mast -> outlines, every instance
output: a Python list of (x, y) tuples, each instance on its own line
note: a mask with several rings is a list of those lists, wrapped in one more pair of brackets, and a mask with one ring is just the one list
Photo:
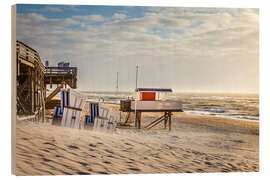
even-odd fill
[(137, 64), (136, 69), (136, 90), (138, 87), (137, 88), (138, 83), (138, 70), (139, 66)]
[(119, 72), (117, 72), (117, 75), (116, 88), (117, 93), (119, 90)]
[[(135, 113), (134, 120), (135, 128), (137, 124), (137, 122), (136, 124), (137, 116), (137, 98), (135, 95)], [(138, 70), (139, 66), (137, 64), (136, 67), (136, 85), (135, 94), (136, 94), (137, 87), (138, 83)]]

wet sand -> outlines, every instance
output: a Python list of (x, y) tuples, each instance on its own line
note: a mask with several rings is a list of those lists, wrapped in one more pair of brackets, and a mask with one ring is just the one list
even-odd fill
[[(215, 117), (194, 115), (183, 113), (174, 113), (172, 120), (172, 131), (165, 130), (162, 124), (150, 130), (138, 130), (131, 127), (123, 127), (117, 128), (116, 132), (112, 134), (92, 131), (83, 129), (78, 130), (51, 125), (51, 122), (43, 123), (35, 123), (27, 121), (18, 121), (16, 129), (16, 175), (41, 175), (86, 174), (111, 174), (166, 173), (237, 172), (242, 172), (259, 171), (259, 122), (253, 122)], [(160, 113), (143, 113), (142, 122), (142, 127), (161, 115)], [(112, 105), (116, 112), (119, 107)]]

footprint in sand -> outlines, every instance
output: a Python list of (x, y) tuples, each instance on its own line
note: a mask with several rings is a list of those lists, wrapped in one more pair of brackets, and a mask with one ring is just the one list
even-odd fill
[(42, 158), (43, 161), (48, 162), (53, 161), (51, 160), (46, 158)]
[(191, 157), (191, 155), (185, 154), (182, 156), (187, 159)]
[(80, 172), (76, 172), (76, 174), (83, 175), (90, 175), (90, 173), (88, 172), (84, 172), (78, 171)]
[(242, 140), (232, 140), (232, 142), (239, 143), (246, 143)]
[(192, 162), (196, 163), (197, 164), (202, 164), (198, 161), (194, 160)]
[(222, 167), (221, 172), (230, 172), (230, 170), (225, 168), (223, 168)]
[(51, 145), (52, 146), (57, 146), (55, 144), (48, 142), (44, 142), (43, 144)]
[(95, 173), (102, 174), (109, 174), (106, 172), (102, 171), (98, 171)]
[(237, 170), (236, 166), (232, 165), (234, 164), (229, 163), (228, 164), (231, 168), (233, 170)]
[(202, 172), (204, 172), (204, 170), (200, 168), (198, 168), (197, 171)]
[(71, 149), (79, 149), (79, 147), (72, 145), (68, 145), (67, 147)]
[(209, 166), (213, 166), (214, 165), (210, 162), (207, 161), (205, 162), (204, 163)]
[(142, 170), (138, 168), (131, 168), (133, 167), (129, 168), (128, 169), (139, 172), (140, 171)]
[(85, 167), (89, 164), (82, 162), (77, 162), (80, 164)]
[(125, 143), (126, 145), (133, 146), (133, 145), (129, 143)]
[(95, 147), (97, 146), (91, 143), (88, 145), (91, 147)]
[(50, 151), (46, 149), (42, 149), (42, 151), (46, 152), (50, 152)]
[(111, 162), (107, 161), (103, 161), (104, 164), (113, 164)]
[(104, 150), (107, 152), (113, 154), (113, 152), (107, 149)]
[(107, 157), (112, 158), (117, 158), (111, 155), (107, 155)]
[(92, 172), (93, 170), (94, 169), (88, 168), (88, 171)]

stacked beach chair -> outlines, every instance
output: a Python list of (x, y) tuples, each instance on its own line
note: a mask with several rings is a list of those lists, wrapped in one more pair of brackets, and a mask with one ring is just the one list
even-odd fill
[(54, 110), (53, 116), (56, 117), (60, 117), (62, 118), (64, 110), (65, 105), (66, 106), (69, 106), (70, 89), (69, 88), (65, 88), (64, 90), (64, 88), (60, 90), (61, 102), (61, 106), (59, 107), (55, 107)]
[(65, 88), (64, 90), (64, 88), (60, 90), (60, 96), (61, 100), (60, 107), (56, 107), (54, 108), (53, 119), (54, 117), (53, 124), (56, 125), (61, 125), (61, 121), (63, 116), (64, 111), (64, 107), (67, 106), (69, 106), (70, 98), (70, 90), (69, 88)]
[[(58, 117), (58, 122), (53, 124), (58, 124), (64, 127), (76, 128), (78, 129), (80, 128), (80, 124), (82, 113), (84, 107), (86, 102), (86, 97), (82, 94), (72, 89), (68, 88), (64, 88), (60, 90), (61, 102), (61, 107), (55, 107), (54, 112), (54, 118), (57, 119)], [(117, 123), (120, 121), (120, 115), (115, 113), (110, 107), (102, 103), (98, 102), (92, 102), (88, 101), (89, 105), (89, 114), (84, 116), (84, 125), (90, 125), (94, 130), (101, 131), (111, 132), (115, 131)]]
[(65, 95), (61, 97), (61, 108), (63, 108), (63, 114), (61, 122), (61, 126), (80, 129), (80, 121), (83, 107), (84, 107), (86, 101), (86, 97), (82, 94), (78, 92), (73, 90), (74, 89), (67, 88), (62, 90), (67, 93), (61, 93), (62, 96), (63, 94)]
[(111, 132), (115, 131), (117, 124), (120, 120), (120, 115), (113, 112), (111, 108), (101, 103), (99, 103), (98, 108), (98, 116), (95, 117), (94, 122), (94, 130), (99, 131)]
[(95, 117), (99, 116), (99, 103), (97, 102), (90, 102), (89, 100), (89, 115), (86, 115), (85, 118), (85, 124), (88, 125), (93, 126), (94, 124)]

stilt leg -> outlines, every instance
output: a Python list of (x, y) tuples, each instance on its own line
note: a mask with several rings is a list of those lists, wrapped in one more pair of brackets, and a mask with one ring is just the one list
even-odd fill
[(139, 112), (138, 115), (139, 115), (138, 118), (138, 128), (141, 129), (141, 112)]
[(141, 127), (141, 112), (139, 111), (136, 112), (135, 126), (135, 127), (140, 129)]
[(164, 129), (166, 129), (168, 117), (168, 115), (166, 111), (164, 114)]
[(168, 113), (169, 119), (169, 131), (171, 131), (171, 112)]

